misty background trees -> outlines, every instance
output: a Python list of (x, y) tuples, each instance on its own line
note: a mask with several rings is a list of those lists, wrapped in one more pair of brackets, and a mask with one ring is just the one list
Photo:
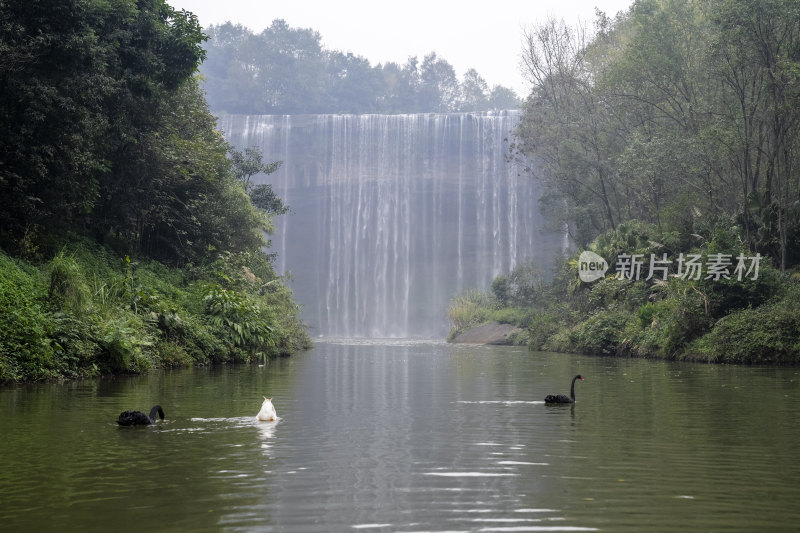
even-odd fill
[(494, 109), (517, 109), (520, 104), (517, 95), (509, 88), (497, 85), (491, 88), (475, 69), (469, 69), (460, 81), (452, 65), (432, 51), (421, 60), (413, 56), (403, 65), (390, 62), (373, 66), (364, 57), (323, 48), (320, 33), (312, 29), (291, 28), (285, 21), (278, 19), (258, 34), (239, 24), (227, 23), (206, 28), (209, 38), (206, 46), (207, 56), (201, 68), (210, 107), (214, 112), (252, 114), (379, 113), (385, 114), (427, 112), (483, 111)]

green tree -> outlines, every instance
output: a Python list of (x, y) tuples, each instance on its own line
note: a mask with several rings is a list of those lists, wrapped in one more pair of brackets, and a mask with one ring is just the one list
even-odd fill
[(378, 108), (380, 112), (389, 114), (415, 111), (415, 96), (418, 84), (417, 61), (413, 56), (408, 61), (404, 67), (392, 62), (384, 64), (380, 70), (382, 81), (382, 91), (378, 98)]
[(139, 143), (146, 151), (147, 166), (142, 172), (151, 172), (153, 180), (140, 180), (140, 188), (128, 190), (135, 200), (127, 206), (116, 206), (114, 221), (117, 234), (149, 255), (169, 263), (181, 264), (198, 261), (209, 253), (236, 252), (257, 248), (264, 244), (260, 231), (272, 229), (269, 219), (254, 210), (246, 193), (244, 185), (234, 174), (231, 161), (226, 157), (230, 147), (215, 127), (216, 119), (209, 111), (197, 82), (190, 79), (166, 103), (158, 129)]
[(271, 184), (255, 184), (251, 182), (251, 177), (259, 173), (270, 174), (278, 170), (282, 162), (263, 163), (260, 147), (246, 147), (243, 153), (230, 147), (229, 152), (234, 174), (243, 185), (245, 190), (254, 206), (259, 208), (271, 215), (280, 215), (288, 213), (289, 209), (275, 193)]
[(0, 50), (5, 51), (0, 80), (0, 159), (0, 203), (0, 238), (8, 245), (24, 248), (38, 228), (56, 226), (81, 230), (88, 222), (101, 231), (108, 227), (105, 215), (110, 203), (133, 201), (130, 192), (152, 176), (141, 172), (147, 166), (142, 140), (154, 130), (156, 112), (170, 93), (191, 76), (204, 54), (200, 45), (203, 37), (194, 14), (174, 10), (162, 0), (120, 1), (111, 6), (102, 1), (22, 2), (11, 0), (0, 5)]
[(284, 20), (279, 19), (274, 22), (258, 36), (258, 55), (253, 58), (257, 68), (267, 106), (267, 112), (272, 113), (279, 109), (288, 114), (321, 112), (322, 106), (320, 90), (324, 83), (323, 76), (325, 59), (320, 34), (310, 29), (290, 28)]
[(526, 31), (523, 58), (525, 76), (534, 88), (523, 106), (524, 116), (517, 130), (519, 143), (515, 146), (527, 158), (534, 157), (538, 164), (533, 168), (545, 183), (548, 190), (544, 197), (551, 216), (559, 221), (570, 225), (573, 237), (584, 246), (599, 232), (615, 228), (623, 216), (624, 199), (620, 190), (614, 159), (620, 141), (611, 125), (612, 117), (602, 95), (595, 90), (593, 65), (587, 53), (589, 42), (585, 28), (570, 28), (563, 22), (551, 20)]
[(345, 54), (341, 52), (329, 52), (326, 63), (324, 95), (324, 109), (334, 109), (340, 112), (349, 113), (375, 113), (380, 111), (380, 95), (382, 91), (383, 77), (379, 68), (373, 68), (367, 59), (350, 53)]
[(432, 52), (425, 57), (420, 68), (418, 98), (420, 109), (439, 112), (449, 112), (457, 109), (460, 87), (453, 67), (446, 61), (437, 57), (436, 53)]
[(715, 2), (712, 17), (716, 30), (711, 56), (716, 73), (726, 88), (721, 125), (728, 134), (724, 146), (727, 154), (734, 162), (733, 170), (738, 179), (740, 194), (740, 211), (748, 241), (761, 250), (778, 257), (781, 270), (786, 268), (790, 251), (789, 238), (792, 227), (796, 227), (798, 212), (790, 207), (797, 201), (800, 188), (794, 175), (798, 167), (798, 129), (800, 125), (800, 111), (798, 99), (800, 81), (800, 2), (793, 0), (760, 0), (756, 2), (739, 2), (726, 0)]
[(204, 87), (210, 108), (218, 112), (239, 113), (266, 113), (266, 102), (261, 93), (256, 73), (254, 57), (256, 46), (256, 38), (251, 31), (239, 24), (235, 25), (229, 22), (221, 25), (211, 26), (207, 29), (209, 37), (207, 45), (207, 58), (200, 67), (204, 77)]
[(97, 197), (98, 175), (108, 167), (100, 147), (109, 126), (104, 107), (118, 89), (119, 82), (110, 75), (108, 65), (111, 43), (105, 42), (92, 24), (93, 17), (102, 15), (97, 5), (76, 2), (36, 2), (8, 1), (0, 4), (0, 155), (0, 233), (3, 245), (12, 249), (25, 246), (41, 229), (59, 223), (63, 225), (78, 224), (85, 213), (91, 210)]
[(503, 110), (507, 109), (517, 109), (521, 107), (521, 103), (519, 98), (513, 90), (496, 84), (491, 91), (488, 100), (488, 109), (495, 109)]
[(487, 109), (488, 105), (488, 95), (489, 91), (487, 83), (478, 73), (475, 69), (469, 69), (465, 74), (462, 82), (460, 91), (461, 95), (461, 102), (459, 106), (461, 111), (481, 111)]

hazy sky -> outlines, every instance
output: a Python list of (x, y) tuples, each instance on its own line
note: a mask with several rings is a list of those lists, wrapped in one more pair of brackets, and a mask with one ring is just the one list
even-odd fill
[(519, 67), (523, 29), (550, 16), (592, 24), (595, 6), (611, 15), (630, 6), (633, 0), (557, 0), (553, 1), (521, 0), (487, 0), (480, 2), (466, 0), (403, 0), (397, 1), (355, 0), (167, 0), (174, 8), (187, 10), (195, 13), (203, 27), (228, 21), (241, 24), (257, 32), (269, 26), (274, 19), (282, 18), (292, 27), (309, 28), (319, 31), (325, 48), (349, 52), (365, 57), (374, 65), (391, 61), (404, 64), (410, 55), (421, 59), (432, 51), (452, 65), (460, 78), (468, 68), (475, 68), (491, 86), (500, 84), (513, 88), (521, 95), (528, 92)]

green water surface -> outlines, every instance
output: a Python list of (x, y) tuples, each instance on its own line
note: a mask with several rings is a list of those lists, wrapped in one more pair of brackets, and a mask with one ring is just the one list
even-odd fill
[[(800, 442), (798, 370), (701, 365), (528, 352), (521, 348), (456, 346), (406, 341), (321, 341), (312, 351), (265, 365), (192, 369), (67, 383), (12, 386), (0, 390), (0, 531), (269, 531), (306, 532), (353, 531), (800, 531)], [(167, 420), (146, 428), (121, 428), (114, 422), (121, 410), (147, 410), (157, 402), (165, 409)], [(579, 372), (586, 380), (577, 384), (575, 406), (547, 407), (541, 402), (548, 393), (568, 393), (570, 379)], [(264, 396), (273, 398), (280, 420), (273, 424), (254, 421)]]

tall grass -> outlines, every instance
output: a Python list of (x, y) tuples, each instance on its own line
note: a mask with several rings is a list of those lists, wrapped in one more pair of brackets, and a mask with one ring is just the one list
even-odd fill
[(76, 314), (82, 314), (89, 299), (89, 291), (84, 279), (82, 270), (74, 256), (66, 253), (63, 250), (50, 261), (50, 271), (48, 295), (51, 302), (59, 308), (71, 311)]
[(472, 289), (457, 296), (452, 300), (447, 312), (447, 316), (452, 326), (451, 336), (457, 335), (458, 333), (487, 321), (489, 318), (491, 311), (497, 309), (498, 303), (490, 293), (476, 289)]

